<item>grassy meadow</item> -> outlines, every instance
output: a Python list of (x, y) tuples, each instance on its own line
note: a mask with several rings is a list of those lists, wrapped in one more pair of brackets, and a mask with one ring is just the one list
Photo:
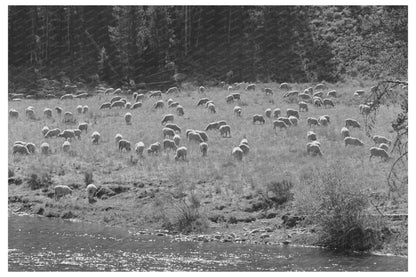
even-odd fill
[[(198, 211), (205, 219), (202, 225), (220, 228), (232, 228), (231, 218), (242, 224), (277, 224), (284, 213), (301, 214), (314, 207), (310, 184), (328, 170), (337, 173), (355, 190), (360, 190), (368, 196), (378, 195), (379, 210), (386, 213), (394, 211), (407, 214), (407, 187), (400, 188), (399, 193), (393, 198), (388, 193), (389, 189), (386, 178), (394, 159), (385, 162), (376, 157), (369, 161), (369, 148), (375, 144), (364, 132), (364, 120), (357, 107), (363, 98), (354, 97), (353, 93), (358, 89), (370, 90), (371, 83), (350, 82), (328, 85), (326, 92), (334, 88), (337, 92), (334, 108), (318, 108), (309, 103), (309, 112), (300, 112), (299, 124), (286, 130), (273, 130), (272, 119), (267, 118), (264, 125), (252, 124), (253, 114), (263, 114), (267, 108), (280, 108), (284, 117), (287, 108), (298, 109), (297, 100), (292, 103), (283, 98), (283, 93), (278, 84), (258, 84), (255, 91), (237, 90), (241, 95), (241, 101), (227, 104), (224, 98), (229, 94), (224, 88), (207, 88), (206, 93), (198, 93), (197, 89), (185, 89), (179, 94), (162, 95), (166, 107), (153, 111), (152, 106), (158, 99), (146, 97), (141, 108), (130, 110), (123, 109), (99, 110), (101, 104), (110, 100), (114, 95), (97, 94), (86, 99), (62, 100), (57, 99), (9, 101), (9, 109), (16, 109), (20, 113), (18, 119), (9, 118), (8, 142), (9, 154), (9, 171), (24, 181), (22, 185), (9, 184), (9, 204), (29, 212), (48, 215), (70, 211), (74, 217), (89, 221), (141, 228), (160, 228), (174, 210), (169, 208), (167, 199), (177, 199), (179, 194), (197, 196)], [(181, 127), (181, 146), (186, 146), (188, 150), (187, 161), (174, 161), (174, 152), (168, 151), (156, 156), (148, 156), (145, 150), (144, 158), (139, 158), (135, 152), (119, 152), (114, 139), (118, 133), (133, 144), (143, 140), (146, 147), (155, 142), (163, 142), (161, 119), (167, 113), (175, 114), (174, 123)], [(71, 140), (71, 152), (65, 154), (61, 148), (64, 138), (44, 138), (41, 132), (42, 127), (72, 129), (78, 126), (64, 124), (54, 109), (57, 105), (73, 113), (79, 122), (89, 122), (88, 133), (83, 132), (80, 139)], [(206, 131), (209, 137), (207, 157), (202, 157), (198, 145), (187, 141), (185, 134), (186, 129), (205, 130), (208, 123), (224, 119), (231, 128), (231, 138), (222, 138), (217, 130)], [(267, 198), (271, 183), (287, 180), (292, 184), (293, 201), (274, 206), (254, 205)], [(381, 106), (373, 133), (395, 140), (391, 123), (400, 111), (399, 105)], [(92, 175), (92, 182), (98, 186), (109, 187), (117, 194), (88, 204), (85, 190), (87, 173)], [(363, 141), (366, 146), (344, 146), (340, 131), (348, 117), (358, 120), (362, 124), (362, 129), (350, 128), (351, 135)], [(324, 156), (314, 157), (306, 154), (306, 133), (310, 130), (316, 132)], [(12, 154), (13, 143), (18, 140), (35, 143), (38, 148), (35, 154), (26, 156)], [(247, 138), (250, 146), (250, 151), (240, 163), (231, 157), (232, 148), (239, 145), (242, 138)], [(56, 201), (50, 197), (56, 184), (68, 185), (74, 189), (73, 194)], [(307, 127), (306, 117), (317, 117), (329, 114), (331, 121), (328, 127)], [(196, 103), (202, 96), (214, 101), (217, 113), (213, 114), (204, 107), (197, 107)], [(167, 108), (166, 101), (170, 97), (184, 107), (185, 115), (180, 117), (176, 115), (176, 108)], [(52, 150), (51, 155), (40, 155), (39, 148), (41, 142), (48, 142)], [(25, 117), (26, 106), (33, 106), (38, 120), (30, 120)], [(26, 183), (32, 178), (40, 179), (41, 189), (31, 190)], [(91, 133), (97, 131), (102, 135), (99, 145), (91, 144)], [(265, 222), (259, 214), (263, 214), (274, 210), (278, 215)], [(77, 114), (76, 105), (89, 105), (88, 114)], [(302, 91), (313, 84), (291, 84), (293, 90)], [(53, 119), (43, 117), (43, 108), (53, 108)], [(237, 117), (232, 113), (235, 105), (242, 106), (242, 117)], [(131, 126), (125, 123), (124, 115), (127, 111), (133, 115)], [(268, 96), (261, 90), (268, 86), (274, 90), (273, 96)], [(10, 201), (10, 197), (20, 197), (18, 201)], [(132, 95), (126, 95), (128, 101), (133, 102)], [(377, 213), (373, 206), (368, 206), (372, 213)]]

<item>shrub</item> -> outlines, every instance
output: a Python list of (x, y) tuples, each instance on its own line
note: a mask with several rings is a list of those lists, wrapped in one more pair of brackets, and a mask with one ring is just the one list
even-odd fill
[(42, 172), (38, 173), (31, 173), (26, 179), (28, 186), (33, 190), (35, 190), (43, 187), (47, 187), (51, 185), (52, 183), (50, 174), (46, 172)]

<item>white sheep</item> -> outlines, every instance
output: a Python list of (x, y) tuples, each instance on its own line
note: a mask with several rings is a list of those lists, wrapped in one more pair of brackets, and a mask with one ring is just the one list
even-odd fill
[(269, 108), (265, 110), (265, 115), (267, 118), (271, 118), (272, 111), (271, 108)]
[(123, 137), (122, 135), (118, 133), (118, 134), (115, 135), (115, 144), (118, 145), (119, 141), (124, 138)]
[(327, 98), (326, 98), (324, 99), (323, 100), (323, 106), (326, 107), (330, 106), (335, 107), (335, 106), (332, 100)]
[(82, 105), (78, 105), (76, 108), (76, 109), (78, 113), (78, 114), (82, 114), (83, 106)]
[(315, 90), (324, 90), (326, 87), (324, 84), (320, 83), (315, 86)]
[(218, 127), (220, 127), (218, 122), (211, 122), (213, 123), (209, 123), (206, 128), (205, 131), (212, 130), (216, 130), (220, 128)]
[(139, 101), (143, 101), (144, 99), (144, 94), (138, 93), (140, 94), (137, 94), (136, 98), (135, 96), (135, 101), (138, 102)]
[(213, 103), (209, 103), (207, 107), (208, 108), (208, 112), (209, 111), (212, 113), (216, 113), (216, 108), (214, 104)]
[(264, 88), (264, 91), (266, 95), (273, 95), (273, 90), (270, 88)]
[(322, 154), (319, 142), (310, 142), (306, 144), (307, 148), (307, 154), (312, 154), (312, 156), (313, 156), (317, 155), (322, 156)]
[(383, 143), (388, 144), (390, 146), (392, 143), (392, 141), (383, 136), (375, 135), (372, 138), (372, 139), (376, 144), (380, 144)]
[(166, 128), (170, 128), (174, 130), (176, 132), (177, 132), (181, 133), (181, 129), (178, 125), (171, 123), (169, 123), (165, 125)]
[(165, 127), (162, 129), (163, 137), (166, 138), (166, 137), (173, 138), (175, 136), (175, 132), (174, 130), (170, 128)]
[(48, 118), (52, 118), (52, 110), (49, 108), (45, 108), (43, 112), (44, 116)]
[(64, 141), (63, 145), (62, 143), (62, 148), (63, 152), (69, 152), (71, 147), (71, 143), (68, 141)]
[(274, 122), (273, 120), (273, 128), (274, 130), (279, 127), (279, 129), (283, 129), (281, 128), (287, 129), (288, 127), (288, 125), (283, 121), (279, 120), (275, 120)]
[(111, 104), (110, 108), (114, 108), (118, 107), (120, 108), (124, 108), (125, 104), (124, 102), (120, 100), (121, 101), (116, 101)]
[(74, 130), (68, 129), (64, 130), (56, 137), (61, 137), (67, 140), (69, 139), (70, 140), (73, 138), (75, 138), (75, 134)]
[(231, 127), (228, 125), (223, 125), (219, 128), (220, 134), (223, 137), (231, 137)]
[(35, 144), (31, 142), (27, 142), (25, 145), (27, 149), (28, 149), (30, 154), (34, 154), (36, 150), (36, 146)]
[(302, 101), (298, 103), (299, 107), (299, 111), (306, 111), (307, 113), (308, 109), (308, 104)]
[(279, 117), (281, 113), (281, 110), (279, 108), (275, 108), (272, 113), (273, 117), (274, 119), (275, 117), (275, 119)]
[(286, 98), (298, 96), (299, 92), (297, 91), (292, 91), (288, 92), (283, 95), (283, 98)]
[(239, 147), (235, 147), (233, 148), (231, 153), (234, 158), (239, 161), (242, 161), (244, 153), (242, 149)]
[(163, 108), (164, 107), (164, 103), (163, 100), (161, 100), (157, 101), (155, 104), (154, 102), (153, 109)]
[(110, 102), (111, 104), (115, 102), (119, 101), (123, 98), (120, 96), (115, 96), (111, 98)]
[(88, 113), (89, 109), (90, 108), (86, 105), (84, 105), (82, 109), (82, 113), (84, 114)]
[(41, 131), (44, 137), (46, 134), (46, 133), (50, 131), (49, 127), (48, 126), (44, 126)]
[(341, 132), (342, 139), (343, 138), (345, 138), (350, 136), (350, 132), (348, 128), (344, 127), (342, 127)]
[(181, 137), (177, 134), (176, 133), (173, 137), (173, 139), (176, 145), (179, 146), (181, 139)]
[(169, 98), (167, 101), (167, 105), (169, 106), (174, 102), (173, 99)]
[(321, 115), (318, 119), (320, 125), (322, 126), (326, 126), (328, 125), (328, 121), (326, 117), (322, 116)]
[(292, 116), (293, 116), (299, 119), (300, 115), (299, 117), (299, 112), (297, 110), (291, 109), (287, 109), (286, 111), (286, 115), (287, 117)]
[(118, 143), (118, 148), (120, 152), (122, 152), (124, 148), (127, 152), (131, 151), (131, 145), (130, 141), (124, 140), (126, 139), (121, 139)]
[(246, 89), (247, 91), (251, 90), (255, 91), (256, 87), (256, 85), (254, 84), (250, 84), (248, 85), (247, 85)]
[(72, 112), (68, 112), (68, 111), (64, 113), (64, 117), (63, 121), (64, 123), (73, 122), (74, 120), (74, 116)]
[(258, 114), (254, 114), (256, 115), (253, 115), (253, 124), (256, 124), (254, 123), (259, 122), (261, 124), (265, 124), (265, 120), (263, 116)]
[(154, 142), (156, 143), (151, 144), (148, 149), (148, 154), (158, 154), (160, 152), (161, 148), (161, 144), (158, 142)]
[(385, 150), (387, 152), (389, 148), (389, 145), (385, 143), (381, 143), (378, 147)]
[(318, 119), (312, 117), (308, 117), (307, 119), (307, 123), (310, 128), (313, 124), (314, 125), (319, 126), (320, 125)]
[(327, 96), (328, 97), (336, 97), (337, 93), (336, 90), (330, 90), (332, 91), (328, 91)]
[(87, 133), (88, 131), (88, 123), (84, 122), (83, 123), (79, 123), (78, 128), (79, 130), (84, 131)]
[(204, 86), (200, 86), (198, 90), (200, 94), (201, 93), (204, 93), (206, 89), (205, 88)]
[(360, 114), (367, 115), (371, 112), (371, 107), (365, 104), (360, 104), (359, 106)]
[(304, 93), (301, 93), (298, 95), (299, 99), (306, 101), (311, 101), (312, 99), (312, 98), (308, 93), (307, 95), (307, 91), (306, 89)]
[(390, 158), (386, 150), (383, 149), (378, 147), (371, 147), (370, 150), (370, 157), (369, 159), (370, 161), (373, 156), (379, 157), (385, 160), (388, 160)]
[(104, 93), (105, 94), (112, 94), (114, 92), (114, 88), (109, 88), (105, 90)]
[(278, 117), (277, 120), (283, 121), (289, 128), (292, 124), (288, 117)]
[(313, 102), (314, 106), (319, 107), (321, 107), (323, 104), (323, 102), (321, 98), (317, 97), (313, 99)]
[(174, 115), (172, 114), (167, 114), (163, 116), (161, 123), (163, 125), (168, 122), (173, 122), (174, 120)]
[(62, 96), (61, 96), (60, 100), (73, 99), (74, 97), (74, 95), (70, 94), (66, 94)]
[(136, 154), (140, 156), (141, 158), (143, 155), (143, 151), (144, 153), (145, 146), (143, 142), (139, 142), (135, 144), (135, 150)]
[(235, 106), (233, 110), (234, 115), (235, 115), (239, 117), (241, 117), (242, 109), (240, 106)]
[(317, 139), (316, 133), (315, 133), (312, 131), (308, 131), (307, 133), (307, 137), (308, 141), (316, 141)]
[(56, 138), (61, 132), (62, 131), (58, 128), (54, 128), (56, 129), (49, 130), (44, 136), (46, 138), (50, 138), (55, 136)]
[(199, 148), (201, 152), (203, 157), (207, 155), (208, 148), (208, 144), (206, 142), (202, 142), (199, 144)]
[(313, 98), (322, 98), (323, 96), (323, 91), (317, 91), (319, 92), (315, 92), (313, 95)]
[(116, 88), (118, 89), (114, 90), (113, 94), (121, 94), (122, 92), (121, 88)]
[(81, 134), (83, 132), (79, 129), (72, 129), (74, 132), (75, 137), (77, 137), (80, 141), (81, 138)]
[(239, 93), (233, 93), (231, 94), (233, 98), (233, 100), (241, 100), (241, 94)]
[(327, 118), (326, 119), (329, 124), (330, 122), (330, 116), (328, 115), (323, 115), (321, 117)]
[(345, 126), (348, 128), (350, 126), (354, 127), (355, 128), (361, 128), (361, 126), (359, 122), (353, 119), (352, 119), (349, 118), (345, 120), (345, 124), (346, 122)]
[(86, 191), (88, 200), (92, 200), (94, 197), (97, 191), (97, 187), (93, 184), (89, 184), (86, 188)]
[(201, 135), (197, 133), (194, 131), (190, 131), (187, 135), (189, 143), (190, 142), (194, 142), (199, 143), (204, 142), (204, 141), (201, 136)]
[(208, 140), (208, 136), (206, 132), (198, 130), (194, 130), (194, 132), (198, 133), (200, 135), (204, 142), (207, 142)]
[(170, 108), (178, 108), (176, 107), (180, 106), (179, 102), (174, 102), (169, 105), (167, 106)]
[(149, 95), (150, 93), (149, 98), (152, 97), (162, 97), (162, 93), (159, 89), (158, 91), (151, 91), (150, 90)]
[(92, 143), (95, 144), (99, 144), (99, 141), (101, 137), (99, 132), (95, 131), (94, 131), (91, 136), (92, 139)]
[(129, 102), (128, 101), (125, 105), (125, 109), (131, 109), (132, 104)]
[(173, 149), (171, 150), (176, 151), (177, 147), (174, 141), (170, 139), (164, 139), (163, 142), (163, 148), (165, 151), (169, 149)]
[(238, 147), (242, 150), (244, 155), (247, 155), (249, 152), (250, 148), (247, 144), (241, 143), (240, 144)]
[(208, 98), (203, 98), (199, 100), (197, 104), (197, 106), (203, 105), (207, 103), (209, 100)]
[(226, 98), (226, 103), (230, 103), (234, 101), (234, 99), (233, 95), (227, 95)]
[(180, 105), (179, 104), (176, 108), (177, 115), (179, 116), (183, 116), (184, 114), (184, 107)]
[(298, 124), (298, 119), (297, 118), (293, 116), (289, 116), (289, 118), (288, 118), (291, 123), (292, 126), (297, 126)]
[(26, 108), (25, 111), (26, 117), (30, 119), (35, 119), (35, 115), (34, 108), (30, 106), (31, 107)]
[(19, 113), (18, 111), (14, 109), (10, 109), (9, 112), (10, 119), (11, 118), (17, 118), (19, 117)]
[(248, 140), (247, 138), (243, 138), (240, 143), (241, 144), (246, 144), (248, 146), (249, 145)]
[(136, 109), (140, 107), (142, 107), (142, 102), (138, 102), (134, 103), (131, 107), (131, 109)]
[(54, 196), (55, 200), (57, 200), (62, 197), (69, 194), (72, 194), (72, 190), (69, 186), (65, 185), (56, 185), (54, 188)]
[(284, 82), (285, 83), (281, 83), (279, 87), (280, 89), (289, 90), (290, 90), (290, 88), (289, 84)]
[(177, 160), (181, 159), (184, 161), (185, 161), (187, 157), (187, 148), (183, 146), (181, 147), (180, 147), (176, 150), (175, 161), (179, 161)]
[(106, 102), (102, 104), (99, 109), (101, 110), (104, 109), (111, 109), (111, 103), (110, 102)]
[(29, 149), (24, 145), (20, 144), (14, 144), (12, 148), (12, 153), (14, 154), (18, 153), (24, 155), (29, 155), (30, 153)]
[(345, 146), (351, 145), (356, 146), (364, 146), (364, 143), (360, 140), (357, 138), (349, 136), (350, 137), (345, 137), (344, 140)]
[(48, 143), (45, 142), (40, 145), (40, 150), (41, 154), (46, 154), (44, 155), (50, 154), (51, 150), (50, 151), (50, 147)]
[(169, 88), (166, 92), (166, 94), (175, 93), (179, 93), (179, 89), (176, 87), (173, 87)]
[(131, 120), (132, 122), (132, 114), (128, 112), (124, 115), (124, 119), (127, 125), (131, 125), (132, 124)]

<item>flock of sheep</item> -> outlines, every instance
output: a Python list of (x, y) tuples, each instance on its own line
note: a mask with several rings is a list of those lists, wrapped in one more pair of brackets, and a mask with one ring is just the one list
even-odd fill
[[(291, 91), (288, 83), (281, 83), (280, 88), (284, 93), (282, 98), (291, 98), (298, 100), (298, 109), (288, 108), (284, 117), (280, 108), (273, 109), (265, 109), (264, 114), (253, 114), (251, 123), (263, 125), (267, 123), (265, 118), (273, 119), (272, 125), (273, 131), (297, 127), (301, 119), (300, 114), (309, 111), (309, 106), (329, 108), (335, 107), (333, 99), (338, 93), (334, 90), (328, 91), (324, 97), (325, 85), (321, 84), (307, 88), (301, 93), (297, 91)], [(182, 129), (175, 123), (175, 117), (184, 116), (185, 111), (184, 107), (170, 98), (166, 102), (168, 108), (176, 109), (176, 114), (170, 113), (163, 116), (161, 120), (163, 140), (161, 144), (159, 140), (147, 146), (143, 141), (136, 142), (133, 147), (132, 143), (120, 134), (116, 134), (114, 138), (117, 149), (121, 152), (129, 152), (133, 150), (141, 159), (146, 152), (148, 156), (157, 155), (162, 151), (174, 151), (176, 161), (181, 160), (187, 161), (187, 147), (180, 145)], [(143, 101), (155, 98), (162, 98), (162, 91), (151, 91), (146, 94), (126, 92), (132, 94), (132, 102), (122, 95), (126, 93), (120, 89), (104, 88), (100, 87), (97, 92), (105, 95), (109, 94), (114, 95), (109, 102), (105, 102), (99, 105), (99, 110), (123, 109), (132, 110), (137, 109), (143, 106)], [(203, 157), (208, 155), (208, 131), (217, 130), (222, 137), (231, 137), (231, 126), (224, 120), (208, 123), (204, 130), (186, 129), (185, 136), (189, 144), (199, 144), (199, 151)], [(83, 132), (88, 133), (90, 124), (86, 122), (81, 122), (76, 129), (64, 129), (43, 127), (41, 131), (45, 139), (55, 138), (64, 138), (62, 145), (62, 152), (69, 152), (71, 148), (71, 141), (76, 138), (80, 139)], [(225, 98), (225, 102), (229, 104), (236, 102), (241, 103), (242, 93), (237, 91), (256, 91), (256, 84), (236, 83), (232, 85), (223, 83), (219, 85), (230, 92)], [(351, 136), (349, 128), (362, 128), (357, 120), (346, 118), (344, 126), (339, 130), (345, 146), (364, 146), (363, 142), (357, 138)], [(389, 159), (388, 150), (392, 142), (385, 137), (376, 135), (372, 138), (376, 146), (370, 148), (370, 157), (380, 157), (385, 160)], [(307, 139), (306, 146), (306, 153), (311, 156), (322, 155), (321, 145), (314, 130), (309, 130), (306, 135)], [(15, 141), (11, 150), (13, 154), (19, 154), (27, 155), (36, 153), (36, 145), (31, 142)], [(244, 137), (239, 144), (231, 149), (231, 156), (241, 162), (249, 152), (250, 148), (248, 139)], [(307, 116), (306, 121), (309, 128), (313, 126), (327, 126), (331, 123), (329, 115), (323, 115), (317, 118)], [(54, 108), (58, 117), (62, 118), (63, 123), (76, 123), (76, 116), (71, 112), (67, 111), (63, 113), (63, 109), (58, 106)], [(217, 113), (215, 102), (205, 97), (198, 100), (196, 107), (205, 106), (209, 113)], [(55, 189), (55, 197), (59, 197), (72, 192), (70, 188), (59, 184)], [(48, 142), (42, 142), (39, 148), (41, 154), (47, 155), (53, 152)], [(25, 117), (30, 120), (37, 119), (34, 107), (30, 106), (25, 109)], [(64, 101), (76, 98), (85, 98), (89, 94), (83, 93), (78, 95), (68, 94), (63, 95), (59, 100)], [(100, 144), (101, 136), (99, 132), (93, 130), (91, 137), (91, 144)], [(366, 115), (370, 114), (370, 105), (361, 103), (359, 110), (361, 114)], [(87, 188), (88, 199), (92, 198), (98, 188), (91, 183)], [(165, 100), (159, 99), (152, 106), (153, 110), (165, 108)], [(126, 112), (124, 116), (125, 125), (132, 125), (133, 116), (131, 112)], [(78, 105), (75, 109), (78, 114), (86, 114), (89, 110), (88, 106)], [(241, 117), (243, 108), (237, 104), (233, 109), (234, 116)], [(44, 118), (53, 118), (53, 110), (46, 107), (43, 111)], [(11, 120), (19, 117), (19, 112), (14, 109), (9, 109), (9, 116)], [(165, 95), (181, 92), (178, 88), (174, 87), (166, 90)], [(263, 92), (267, 95), (273, 95), (273, 89), (264, 87)], [(353, 96), (362, 96), (365, 92), (357, 89)], [(207, 89), (202, 86), (197, 89), (202, 95)]]

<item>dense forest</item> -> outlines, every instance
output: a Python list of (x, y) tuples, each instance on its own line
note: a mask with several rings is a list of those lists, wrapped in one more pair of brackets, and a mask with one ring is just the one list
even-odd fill
[(111, 85), (170, 84), (176, 72), (190, 82), (209, 85), (221, 81), (235, 82), (239, 81), (262, 82), (315, 82), (320, 81), (337, 82), (349, 77), (360, 77), (376, 79), (387, 78), (407, 78), (408, 40), (408, 6), (9, 6), (9, 86), (31, 86), (40, 78), (54, 79), (63, 76), (74, 82), (105, 82)]

